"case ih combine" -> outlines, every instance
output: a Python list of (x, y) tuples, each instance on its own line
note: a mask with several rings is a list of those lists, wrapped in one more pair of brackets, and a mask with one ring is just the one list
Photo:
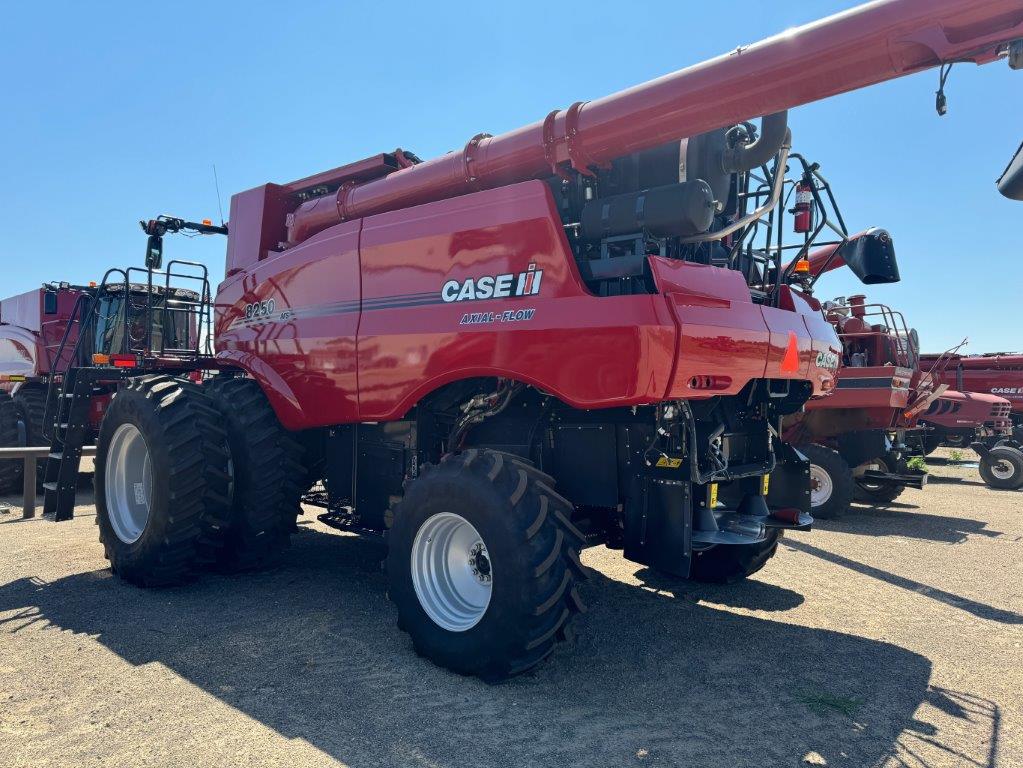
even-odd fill
[[(74, 362), (50, 380), (47, 418), (56, 433), (46, 472), (46, 509), (59, 520), (72, 515), (78, 455), (95, 397), (116, 391), (100, 422), (95, 482), (100, 536), (115, 573), (142, 586), (178, 583), (208, 564), (240, 568), (266, 563), (286, 544), (307, 482), (323, 479), (324, 520), (343, 529), (387, 535), (389, 594), (418, 652), (453, 670), (494, 680), (528, 669), (549, 654), (579, 609), (580, 547), (600, 543), (623, 548), (626, 557), (681, 577), (727, 582), (756, 572), (775, 552), (782, 531), (809, 525), (808, 463), (780, 439), (781, 420), (833, 386), (840, 346), (817, 301), (790, 284), (778, 252), (749, 248), (763, 217), (779, 206), (791, 143), (785, 109), (953, 61), (987, 62), (1016, 51), (1023, 34), (1023, 1), (902, 0), (870, 4), (602, 99), (579, 103), (500, 137), (478, 134), (460, 151), (425, 162), (400, 149), (287, 184), (268, 184), (233, 196), (225, 278), (215, 299), (214, 357), (155, 344), (153, 292), (145, 290), (144, 338), (125, 333), (118, 351), (92, 351), (84, 325), (95, 315), (91, 300), (56, 353)], [(184, 222), (159, 218), (148, 223), (147, 267), (160, 268), (163, 230)], [(206, 286), (185, 313), (197, 320), (208, 309)], [(188, 377), (195, 371), (220, 371), (201, 385)], [(759, 134), (748, 120), (764, 114)]]
[[(980, 457), (980, 473), (987, 484), (995, 488), (1012, 489), (1023, 488), (1023, 355), (997, 353), (984, 355), (955, 355), (941, 373), (941, 381), (959, 391), (946, 393), (942, 400), (933, 404), (923, 418), (931, 430), (923, 439), (921, 452), (928, 454), (940, 445), (972, 448)], [(922, 355), (922, 360), (931, 361), (936, 355)]]

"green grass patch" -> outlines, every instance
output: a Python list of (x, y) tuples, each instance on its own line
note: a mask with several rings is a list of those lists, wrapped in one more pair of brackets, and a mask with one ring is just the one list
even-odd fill
[(909, 469), (916, 470), (927, 471), (927, 466), (924, 457), (919, 456), (915, 456), (908, 459), (907, 466)]

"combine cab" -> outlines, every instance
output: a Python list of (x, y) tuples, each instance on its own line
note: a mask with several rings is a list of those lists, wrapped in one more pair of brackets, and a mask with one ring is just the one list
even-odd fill
[[(110, 270), (101, 282), (79, 287), (68, 283), (50, 284), (0, 302), (0, 441), (5, 446), (30, 445), (55, 447), (50, 460), (41, 460), (37, 477), (46, 494), (46, 510), (61, 520), (70, 516), (74, 498), (72, 475), (77, 477), (81, 447), (94, 441), (118, 382), (130, 375), (169, 368), (176, 372), (211, 355), (209, 331), (212, 317), (208, 279), (203, 265), (177, 261), (170, 264), (168, 271), (156, 274), (149, 269)], [(0, 490), (11, 493), (21, 488), (21, 461), (0, 461)], [(93, 381), (85, 382), (91, 370), (103, 372)], [(61, 483), (69, 493), (57, 493)]]

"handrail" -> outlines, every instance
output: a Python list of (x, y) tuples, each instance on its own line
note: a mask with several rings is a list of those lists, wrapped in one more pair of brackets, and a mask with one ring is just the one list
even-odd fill
[[(23, 480), (23, 519), (30, 519), (35, 517), (35, 513), (37, 494), (37, 460), (45, 458), (49, 455), (51, 448), (46, 446), (26, 447), (0, 447), (0, 461), (22, 459), (24, 463)], [(80, 449), (82, 456), (94, 456), (96, 452), (96, 446), (84, 446)]]

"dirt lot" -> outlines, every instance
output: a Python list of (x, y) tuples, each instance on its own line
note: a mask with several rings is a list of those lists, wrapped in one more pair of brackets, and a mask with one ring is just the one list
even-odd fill
[(1023, 766), (1023, 564), (1023, 493), (987, 490), (973, 471), (937, 464), (928, 490), (908, 492), (888, 509), (858, 508), (844, 518), (786, 538), (778, 556), (753, 580), (730, 589), (664, 582), (602, 547), (583, 554), (592, 576), (582, 589), (591, 611), (578, 622), (578, 638), (535, 672), (497, 687), (454, 676), (416, 657), (386, 598), (379, 544), (327, 530), (308, 514), (284, 566), (270, 573), (232, 577), (209, 576), (186, 588), (147, 592), (122, 584), (109, 573), (97, 542), (91, 505), (71, 524), (19, 520), (19, 509), (0, 515), (0, 760), (4, 766), (629, 766)]

